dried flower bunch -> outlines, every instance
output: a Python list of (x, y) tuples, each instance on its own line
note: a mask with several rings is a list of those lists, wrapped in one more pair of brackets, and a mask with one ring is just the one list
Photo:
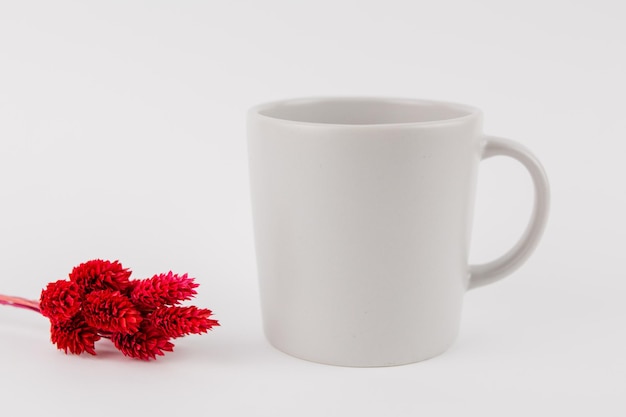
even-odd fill
[(212, 310), (178, 305), (183, 301), (194, 298), (198, 285), (187, 274), (179, 275), (171, 273), (159, 274), (147, 279), (130, 279), (131, 271), (119, 263), (96, 259), (76, 266), (69, 275), (69, 279), (49, 283), (42, 292), (39, 302), (14, 297), (0, 296), (0, 303), (13, 305), (38, 311), (51, 321), (51, 340), (58, 348), (66, 353), (79, 354), (86, 352), (95, 356), (95, 342), (102, 338), (109, 338), (124, 355), (138, 359), (149, 360), (172, 350), (174, 346), (171, 340), (190, 334), (202, 334), (220, 324), (211, 318)]

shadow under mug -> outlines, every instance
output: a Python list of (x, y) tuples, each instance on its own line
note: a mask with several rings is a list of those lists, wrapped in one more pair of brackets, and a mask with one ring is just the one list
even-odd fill
[[(482, 111), (466, 105), (426, 100), (382, 98), (300, 98), (258, 105), (248, 112), (248, 148), (252, 209), (263, 324), (267, 340), (281, 351), (306, 360), (344, 366), (392, 366), (420, 361), (442, 353), (452, 344), (458, 332), (464, 293), (469, 289), (491, 283), (515, 271), (535, 249), (546, 225), (549, 203), (549, 185), (542, 166), (529, 150), (516, 142), (482, 134)], [(529, 224), (519, 242), (501, 257), (484, 265), (467, 265), (478, 162), (498, 154), (515, 158), (528, 169), (534, 184), (534, 206)]]

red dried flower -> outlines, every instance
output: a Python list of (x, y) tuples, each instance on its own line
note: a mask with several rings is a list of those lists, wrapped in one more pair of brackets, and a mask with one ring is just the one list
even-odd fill
[(70, 280), (78, 285), (80, 291), (85, 294), (97, 290), (111, 289), (123, 292), (130, 286), (129, 279), (131, 272), (127, 269), (123, 268), (121, 264), (117, 261), (112, 262), (96, 259), (81, 264), (74, 268), (69, 275)]
[(105, 290), (94, 291), (87, 295), (82, 306), (83, 315), (87, 324), (103, 332), (119, 332), (124, 334), (133, 333), (137, 331), (142, 320), (141, 314), (139, 312), (127, 297), (122, 295), (119, 291)]
[(140, 330), (133, 334), (114, 333), (111, 337), (112, 343), (125, 355), (134, 358), (145, 360), (156, 359), (156, 355), (163, 356), (165, 351), (172, 352), (174, 346), (162, 330), (157, 328), (146, 321), (142, 325)]
[(81, 307), (78, 287), (75, 283), (63, 280), (59, 280), (48, 284), (46, 288), (41, 293), (39, 306), (42, 314), (53, 322), (60, 322), (69, 320), (79, 311)]
[(192, 298), (196, 294), (195, 290), (199, 285), (194, 282), (193, 278), (189, 278), (187, 273), (181, 276), (174, 274), (171, 271), (166, 274), (160, 274), (148, 279), (131, 281), (131, 298), (134, 303), (144, 309), (155, 309), (162, 305), (173, 305)]
[(151, 322), (157, 327), (163, 330), (168, 337), (175, 338), (190, 334), (198, 334), (205, 333), (213, 327), (219, 325), (218, 321), (209, 318), (212, 314), (211, 310), (207, 309), (200, 309), (194, 306), (185, 307), (175, 306), (159, 307), (150, 317)]
[(174, 349), (170, 339), (190, 334), (204, 333), (220, 323), (210, 318), (211, 310), (194, 307), (173, 306), (193, 297), (198, 286), (187, 274), (180, 276), (171, 272), (154, 276), (150, 279), (129, 281), (131, 272), (116, 261), (92, 260), (75, 267), (69, 275), (70, 281), (61, 280), (51, 283), (43, 290), (39, 301), (7, 296), (0, 294), (0, 303), (37, 311), (51, 320), (51, 341), (61, 350), (75, 354), (86, 352), (95, 355), (95, 342), (102, 338), (110, 338), (114, 344), (124, 355), (145, 360), (152, 359)]
[(51, 340), (58, 348), (66, 353), (79, 354), (86, 352), (92, 355), (96, 355), (94, 345), (96, 341), (100, 339), (100, 335), (93, 328), (89, 327), (81, 317), (78, 316), (70, 320), (63, 322), (51, 323)]

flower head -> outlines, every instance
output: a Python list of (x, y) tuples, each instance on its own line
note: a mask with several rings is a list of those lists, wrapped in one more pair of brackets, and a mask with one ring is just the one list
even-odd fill
[(53, 322), (61, 322), (69, 320), (80, 310), (81, 306), (80, 295), (78, 287), (75, 283), (63, 280), (60, 280), (55, 282), (49, 283), (41, 293), (39, 306), (42, 314)]
[(125, 268), (117, 261), (114, 262), (96, 259), (81, 264), (75, 267), (69, 275), (70, 281), (74, 282), (78, 285), (80, 292), (87, 295), (90, 291), (109, 289), (115, 290), (123, 292), (130, 286), (129, 278), (132, 272)]
[(66, 353), (79, 354), (86, 352), (92, 355), (96, 355), (94, 345), (96, 341), (100, 339), (97, 331), (86, 324), (82, 317), (78, 316), (70, 320), (63, 322), (51, 323), (51, 341), (56, 345), (58, 349), (62, 350)]
[(165, 306), (157, 309), (150, 317), (153, 324), (157, 327), (163, 330), (168, 337), (175, 338), (190, 334), (198, 334), (205, 333), (213, 327), (219, 325), (218, 321), (209, 318), (212, 313), (210, 309), (200, 309), (194, 306), (185, 307), (177, 306)]
[(195, 290), (199, 285), (194, 282), (193, 278), (189, 278), (187, 274), (181, 276), (174, 274), (171, 271), (166, 274), (159, 274), (147, 279), (131, 281), (131, 299), (137, 305), (145, 309), (154, 309), (162, 305), (173, 305), (192, 298), (196, 294)]
[(83, 315), (87, 324), (103, 332), (118, 332), (124, 334), (133, 333), (137, 331), (142, 320), (141, 314), (139, 312), (128, 298), (122, 295), (119, 291), (105, 290), (100, 290), (92, 292), (86, 296), (82, 306)]
[(125, 355), (133, 358), (145, 360), (156, 359), (157, 355), (162, 356), (167, 351), (172, 352), (174, 345), (169, 341), (169, 337), (164, 332), (147, 321), (144, 321), (139, 331), (133, 334), (115, 333), (110, 337), (115, 346)]

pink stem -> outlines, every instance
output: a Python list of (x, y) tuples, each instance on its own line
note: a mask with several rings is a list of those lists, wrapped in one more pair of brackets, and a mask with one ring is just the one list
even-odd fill
[(9, 305), (21, 308), (29, 309), (40, 313), (41, 311), (39, 305), (39, 300), (29, 300), (21, 297), (11, 296), (4, 295), (0, 294), (0, 304)]
[(100, 331), (99, 333), (98, 331), (98, 335), (103, 338), (110, 339), (111, 339), (111, 334), (113, 333), (108, 332), (104, 332)]

